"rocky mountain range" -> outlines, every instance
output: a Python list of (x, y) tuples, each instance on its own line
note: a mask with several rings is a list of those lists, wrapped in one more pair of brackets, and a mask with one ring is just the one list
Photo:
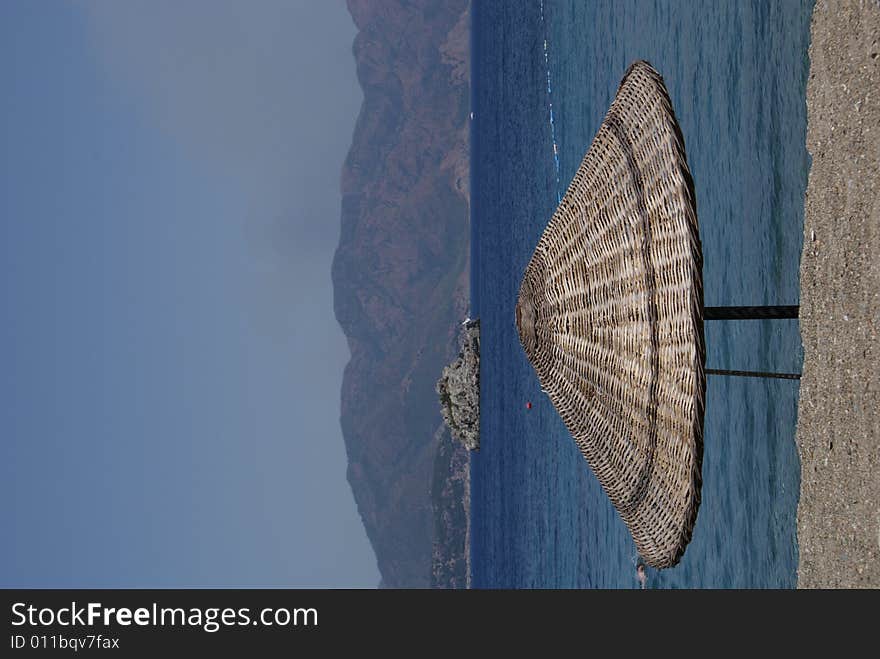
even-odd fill
[(432, 505), (462, 507), (459, 483), (467, 462), (443, 425), (434, 386), (442, 367), (458, 352), (456, 335), (460, 320), (467, 313), (469, 246), (469, 2), (465, 0), (348, 0), (348, 7), (358, 29), (353, 49), (364, 98), (341, 179), (342, 199), (341, 237), (332, 266), (335, 314), (347, 338), (351, 357), (344, 374), (341, 399), (341, 424), (349, 462), (347, 475), (386, 587), (428, 587), (432, 585), (460, 585), (461, 580), (432, 567), (433, 555), (460, 572), (461, 533), (444, 533), (444, 538), (455, 538), (455, 546), (436, 547), (435, 517), (450, 518)]

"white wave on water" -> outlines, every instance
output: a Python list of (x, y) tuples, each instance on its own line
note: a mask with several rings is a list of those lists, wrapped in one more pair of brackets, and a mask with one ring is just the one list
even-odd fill
[(547, 30), (544, 12), (544, 0), (539, 1), (540, 9), (540, 14), (541, 28), (543, 32), (543, 55), (546, 69), (548, 113), (552, 145), (552, 151), (555, 168), (555, 176), (557, 199), (557, 203), (561, 202), (560, 167), (558, 143), (556, 137), (556, 133), (552, 97), (552, 93), (551, 74), (549, 56), (549, 46), (547, 38)]

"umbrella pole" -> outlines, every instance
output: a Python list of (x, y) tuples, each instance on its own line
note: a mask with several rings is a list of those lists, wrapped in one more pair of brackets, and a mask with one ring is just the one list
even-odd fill
[[(767, 319), (797, 319), (799, 315), (799, 305), (771, 305), (769, 306), (724, 306), (704, 307), (704, 320), (744, 320)], [(788, 379), (800, 379), (801, 375), (794, 373), (779, 373), (717, 369), (705, 369), (706, 375), (715, 375)]]
[(771, 378), (796, 380), (801, 378), (801, 374), (793, 373), (779, 373), (750, 371), (732, 370), (716, 369), (705, 369), (705, 374), (710, 375), (739, 376), (746, 377), (752, 377)]
[(799, 315), (799, 305), (777, 305), (775, 306), (718, 306), (704, 307), (704, 320), (739, 320), (762, 319), (797, 319)]

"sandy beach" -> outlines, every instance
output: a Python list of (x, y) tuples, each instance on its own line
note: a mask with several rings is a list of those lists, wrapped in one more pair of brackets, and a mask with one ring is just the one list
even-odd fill
[(800, 393), (797, 439), (801, 462), (801, 493), (798, 511), (799, 568), (798, 588), (880, 588), (880, 348), (880, 120), (880, 2), (869, 0), (843, 2), (818, 0), (811, 20), (810, 75), (807, 90), (808, 127), (807, 147), (813, 159), (805, 200), (804, 243), (800, 267), (801, 293), (800, 329), (805, 353)]

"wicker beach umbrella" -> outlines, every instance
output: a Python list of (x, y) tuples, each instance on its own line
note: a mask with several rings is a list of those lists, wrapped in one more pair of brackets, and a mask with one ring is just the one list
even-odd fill
[(700, 500), (705, 381), (703, 315), (702, 258), (693, 184), (686, 160), (683, 138), (661, 75), (647, 63), (639, 61), (629, 67), (599, 131), (537, 245), (524, 273), (516, 308), (516, 322), (523, 348), (543, 387), (608, 496), (632, 534), (639, 552), (648, 564), (661, 569), (677, 564), (691, 538)]

